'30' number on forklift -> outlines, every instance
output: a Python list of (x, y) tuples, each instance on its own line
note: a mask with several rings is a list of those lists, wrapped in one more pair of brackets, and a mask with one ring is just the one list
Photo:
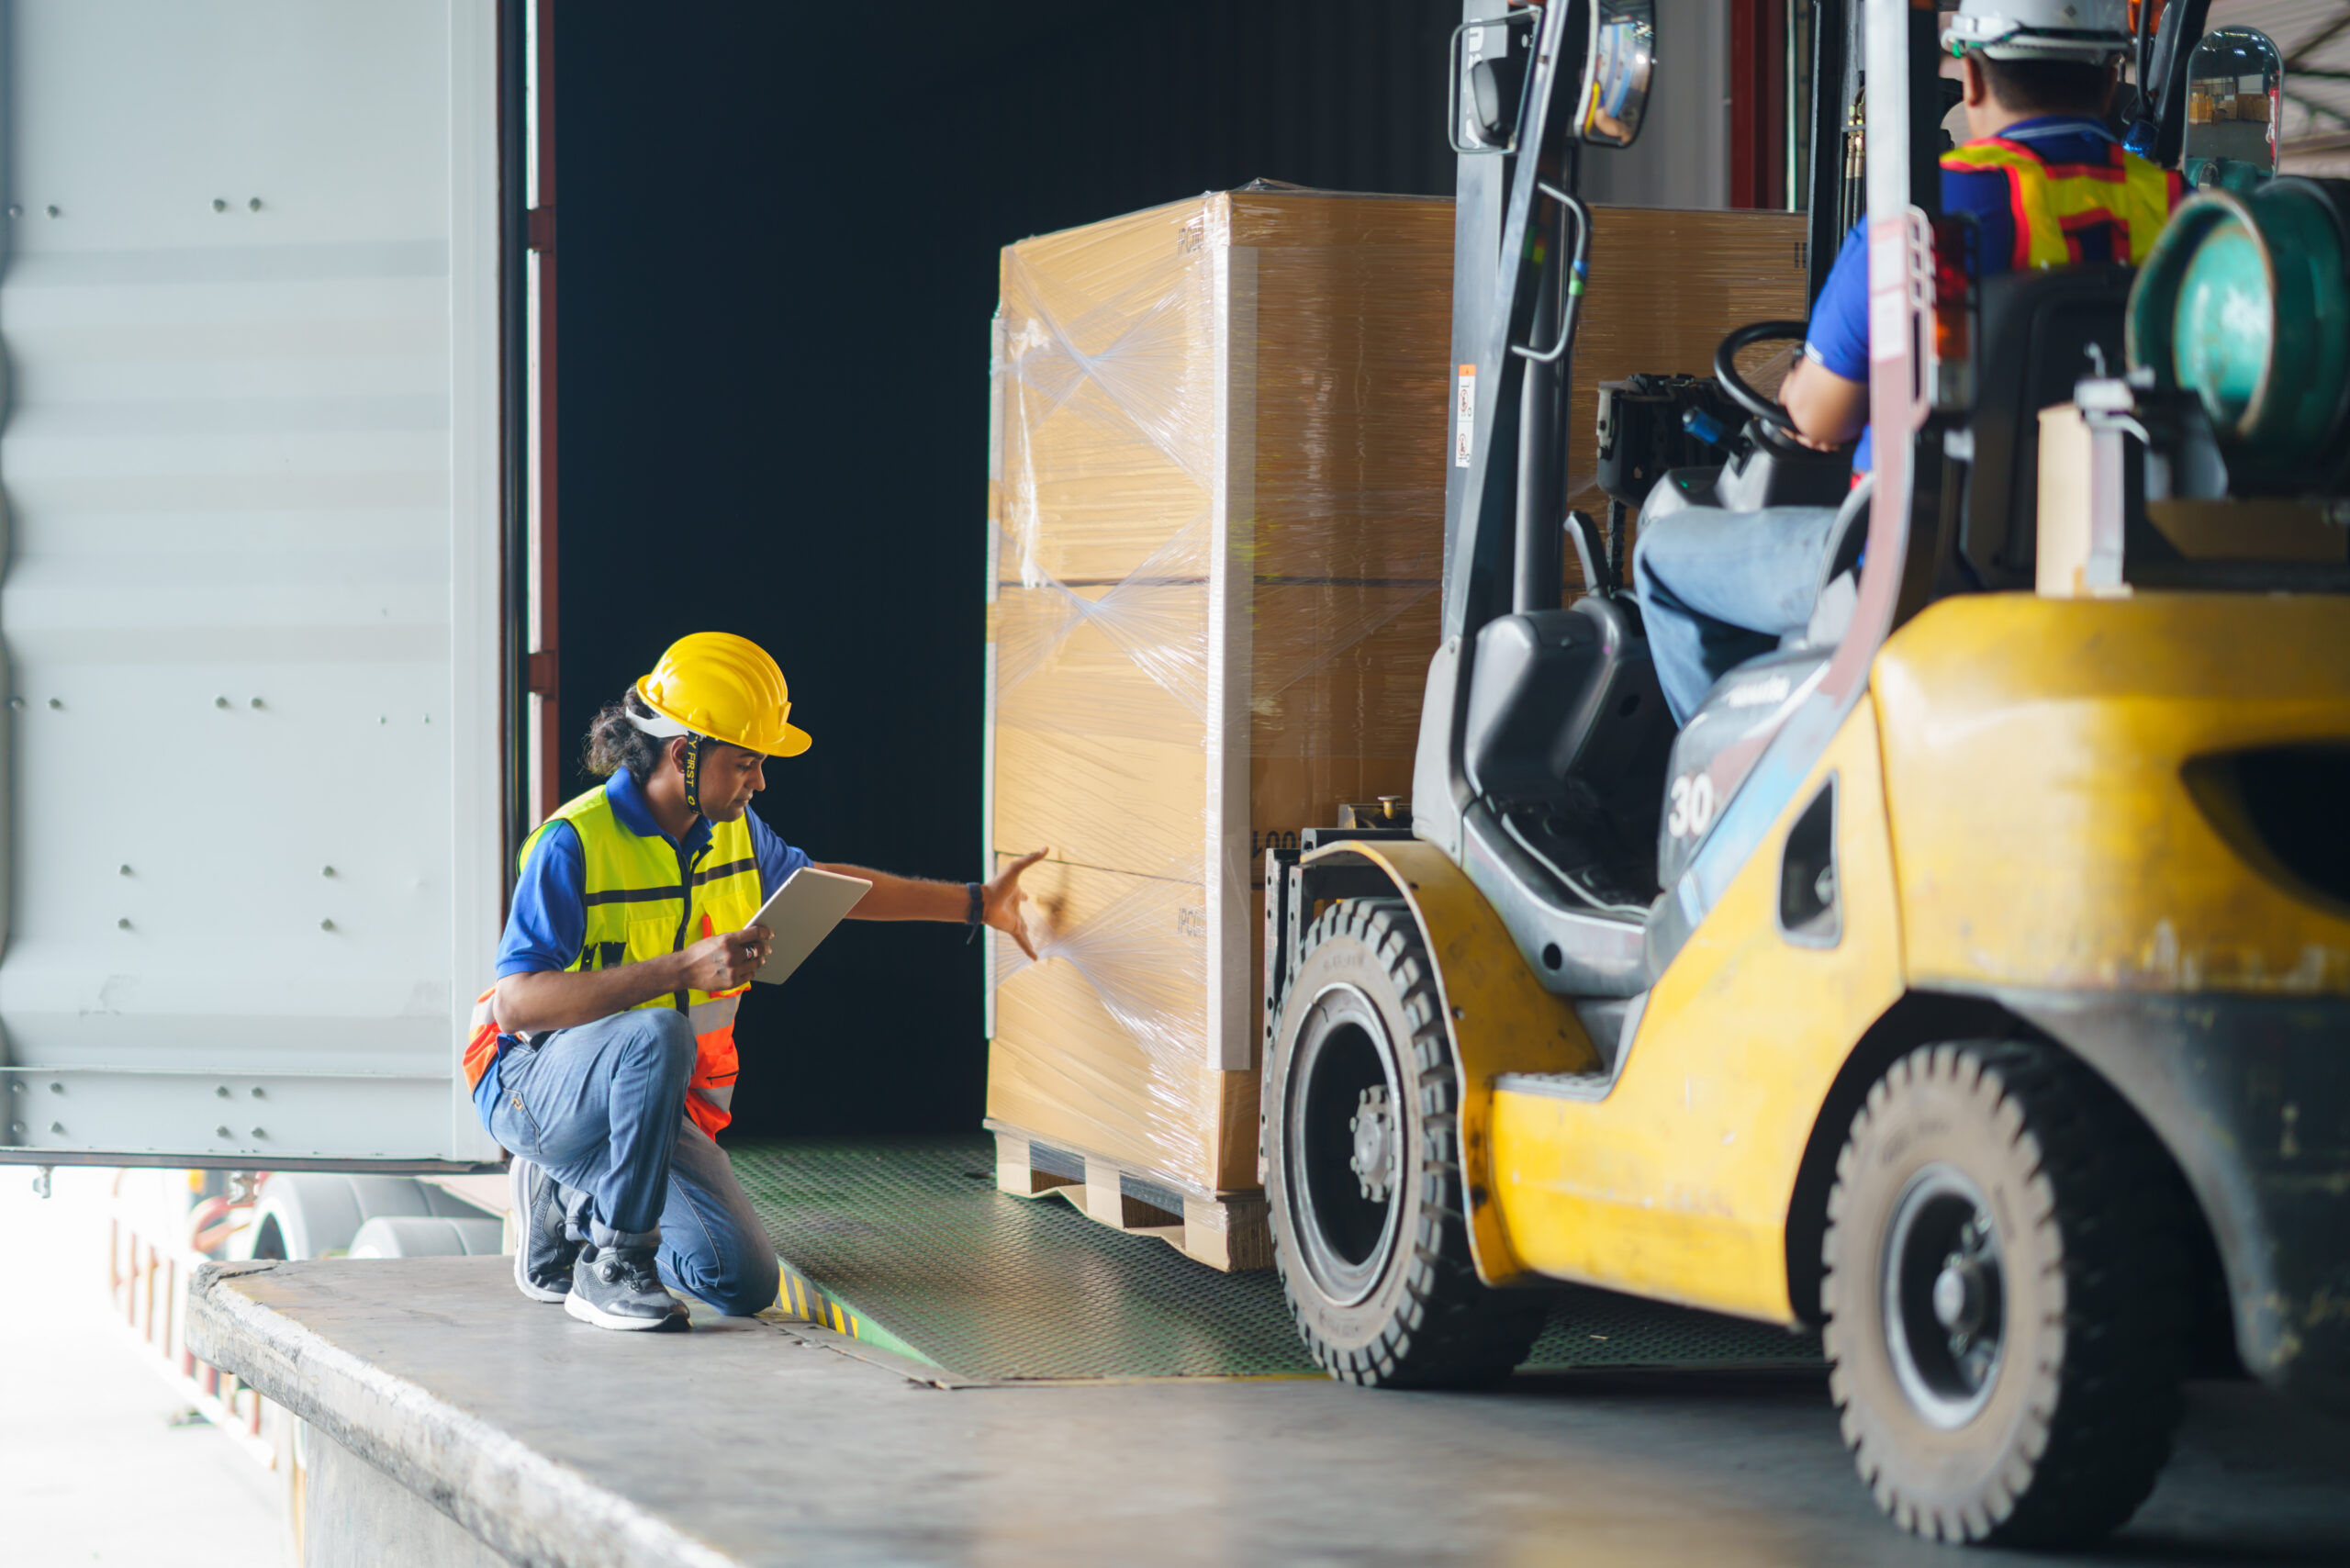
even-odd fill
[(1700, 836), (1707, 830), (1715, 809), (1715, 794), (1713, 782), (1709, 774), (1696, 773), (1675, 778), (1671, 783), (1669, 792), (1668, 833), (1674, 838)]

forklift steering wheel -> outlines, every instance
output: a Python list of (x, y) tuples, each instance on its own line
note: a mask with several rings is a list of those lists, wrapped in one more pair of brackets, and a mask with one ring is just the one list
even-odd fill
[(1735, 366), (1737, 353), (1756, 343), (1779, 341), (1803, 342), (1807, 334), (1807, 323), (1797, 320), (1767, 320), (1742, 326), (1728, 334), (1718, 348), (1713, 364), (1715, 376), (1726, 395), (1774, 434), (1792, 435), (1796, 428), (1792, 417), (1782, 404), (1763, 396), (1746, 382)]

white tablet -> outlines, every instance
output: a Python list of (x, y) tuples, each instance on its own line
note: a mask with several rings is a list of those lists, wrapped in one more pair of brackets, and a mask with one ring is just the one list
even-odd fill
[(774, 941), (768, 957), (753, 979), (763, 983), (780, 983), (789, 978), (834, 927), (872, 888), (869, 881), (803, 866), (792, 874), (749, 922), (768, 930)]

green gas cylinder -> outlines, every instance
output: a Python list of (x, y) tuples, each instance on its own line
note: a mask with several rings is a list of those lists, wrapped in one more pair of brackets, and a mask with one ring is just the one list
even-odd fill
[(2350, 424), (2350, 184), (2284, 177), (2248, 192), (2206, 191), (2179, 207), (2141, 270), (2128, 305), (2126, 349), (2132, 368), (2152, 369), (2157, 388), (2188, 390), (2199, 398), (2229, 464), (2232, 488), (2296, 490), (2332, 483), (2345, 466), (2345, 424)]

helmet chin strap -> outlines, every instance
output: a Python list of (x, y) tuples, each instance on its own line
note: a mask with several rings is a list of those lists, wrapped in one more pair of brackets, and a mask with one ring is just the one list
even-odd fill
[(699, 793), (699, 770), (707, 738), (677, 722), (657, 714), (640, 714), (632, 702), (627, 715), (633, 727), (649, 736), (665, 740), (684, 737), (688, 743), (682, 764), (684, 799), (689, 812), (696, 815), (703, 814)]
[(699, 787), (699, 774), (705, 738), (699, 734), (688, 734), (683, 763), (684, 799), (688, 810), (696, 815), (703, 814)]

